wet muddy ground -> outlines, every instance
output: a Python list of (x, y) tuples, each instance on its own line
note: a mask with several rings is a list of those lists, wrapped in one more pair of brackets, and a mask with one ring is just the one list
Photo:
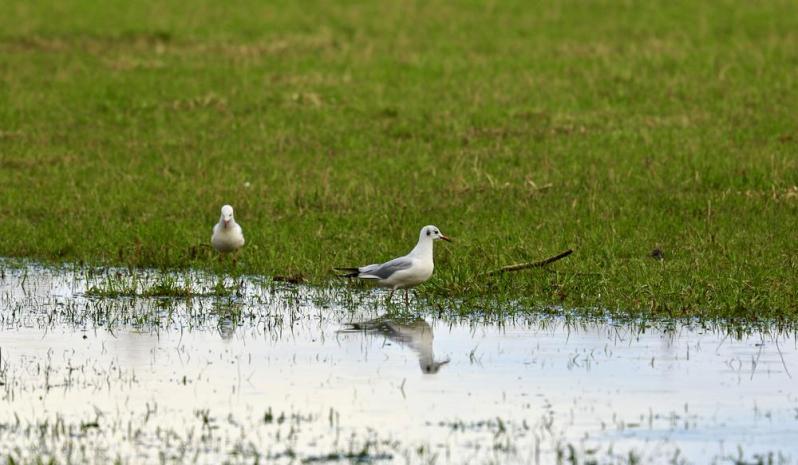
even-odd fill
[[(0, 265), (0, 458), (24, 463), (53, 458), (58, 463), (464, 463), (740, 463), (794, 463), (798, 458), (798, 347), (795, 334), (744, 330), (733, 333), (705, 325), (648, 325), (558, 317), (517, 317), (499, 322), (447, 318), (421, 307), (385, 306), (378, 291), (344, 292), (275, 284), (256, 278), (228, 278), (225, 285), (235, 291), (219, 294), (218, 278), (194, 274), (174, 278), (195, 290), (195, 297), (96, 297), (88, 289), (107, 288), (110, 279), (129, 279), (128, 271), (93, 271)], [(141, 289), (161, 278), (152, 272), (139, 280)]]

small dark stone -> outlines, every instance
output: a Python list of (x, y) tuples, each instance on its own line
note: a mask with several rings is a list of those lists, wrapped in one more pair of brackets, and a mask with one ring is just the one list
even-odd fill
[(655, 259), (658, 260), (662, 260), (664, 259), (664, 255), (662, 251), (659, 247), (655, 247), (650, 253), (650, 256)]
[(87, 335), (84, 334), (82, 337), (83, 340), (88, 339)]

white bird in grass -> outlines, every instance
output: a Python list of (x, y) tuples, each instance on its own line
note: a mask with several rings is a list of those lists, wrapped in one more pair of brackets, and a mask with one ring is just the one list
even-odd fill
[(226, 253), (236, 251), (244, 245), (245, 241), (241, 227), (235, 222), (233, 207), (229, 205), (224, 205), (221, 210), (221, 216), (219, 222), (214, 226), (211, 241), (212, 246), (219, 252)]
[(433, 244), (435, 240), (452, 241), (446, 236), (434, 225), (428, 225), (421, 229), (418, 242), (411, 252), (406, 255), (381, 264), (373, 264), (359, 267), (347, 268), (334, 268), (338, 271), (345, 272), (341, 277), (375, 280), (379, 286), (392, 289), (387, 301), (390, 301), (396, 289), (404, 289), (405, 304), (408, 302), (408, 289), (426, 281), (432, 276), (434, 267), (433, 258)]

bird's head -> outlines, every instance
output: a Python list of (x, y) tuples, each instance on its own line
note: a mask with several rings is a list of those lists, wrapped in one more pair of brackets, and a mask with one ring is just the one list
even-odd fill
[(220, 222), (226, 229), (230, 224), (234, 222), (234, 214), (233, 207), (229, 205), (224, 205), (221, 209), (221, 213)]
[(420, 238), (424, 239), (428, 238), (430, 240), (443, 240), (451, 243), (451, 239), (442, 233), (435, 225), (429, 225), (422, 228), (420, 232)]
[(448, 364), (450, 360), (448, 359), (442, 361), (426, 360), (421, 359), (419, 362), (421, 369), (424, 374), (436, 374), (444, 364), (445, 365)]

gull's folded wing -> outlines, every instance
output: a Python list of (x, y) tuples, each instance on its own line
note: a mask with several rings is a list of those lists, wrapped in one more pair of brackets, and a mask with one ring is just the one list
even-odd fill
[(411, 258), (401, 257), (392, 260), (380, 265), (370, 265), (361, 269), (360, 278), (371, 279), (386, 279), (395, 273), (402, 270), (408, 269), (412, 266), (413, 262)]

